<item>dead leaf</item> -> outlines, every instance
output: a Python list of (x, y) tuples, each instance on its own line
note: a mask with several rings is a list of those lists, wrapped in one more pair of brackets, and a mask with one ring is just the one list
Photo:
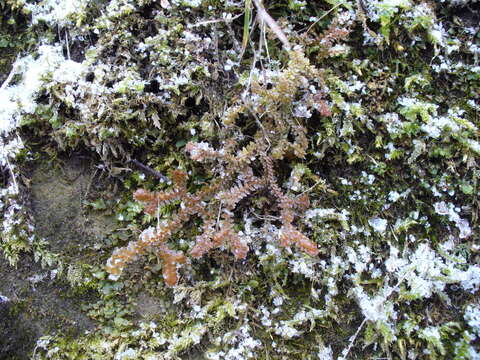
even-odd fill
[(163, 128), (161, 126), (160, 119), (157, 113), (158, 112), (153, 112), (151, 116), (152, 119), (155, 126), (156, 127), (159, 129)]

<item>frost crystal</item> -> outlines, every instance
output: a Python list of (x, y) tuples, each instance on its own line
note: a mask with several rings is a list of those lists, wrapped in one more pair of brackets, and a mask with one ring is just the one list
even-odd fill
[(52, 25), (57, 24), (61, 26), (65, 26), (69, 23), (71, 23), (70, 19), (84, 12), (90, 1), (88, 0), (46, 0), (36, 4), (26, 4), (25, 7), (32, 12), (32, 23), (35, 24), (42, 21), (52, 24)]
[(313, 258), (307, 258), (298, 256), (298, 258), (296, 259), (290, 260), (291, 270), (294, 273), (298, 273), (302, 274), (306, 277), (309, 278), (313, 278), (315, 274), (314, 263), (312, 259)]
[(317, 355), (319, 360), (333, 360), (333, 354), (332, 350), (330, 346), (326, 347), (324, 346), (320, 346), (320, 349)]
[(278, 307), (279, 305), (280, 307), (283, 303), (283, 298), (281, 297), (275, 297), (273, 301), (273, 304)]
[(296, 117), (305, 118), (309, 118), (313, 115), (312, 114), (308, 109), (306, 105), (300, 104), (295, 107), (293, 114)]
[(388, 223), (388, 221), (384, 219), (378, 218), (371, 218), (373, 219), (369, 219), (368, 222), (373, 229), (377, 232), (382, 234), (385, 233)]
[(480, 267), (478, 266), (470, 266), (467, 271), (460, 275), (462, 277), (461, 286), (467, 291), (474, 293), (480, 288)]
[(480, 307), (477, 305), (468, 305), (465, 311), (464, 317), (468, 324), (472, 329), (472, 331), (476, 334), (477, 338), (480, 338)]
[(434, 204), (434, 208), (437, 214), (441, 215), (448, 216), (449, 220), (455, 223), (457, 227), (460, 231), (459, 238), (467, 238), (472, 234), (472, 230), (468, 221), (469, 220), (462, 219), (458, 214), (459, 210), (454, 205), (450, 203), (448, 204), (442, 201), (443, 202), (438, 202)]
[(394, 191), (390, 191), (390, 193), (388, 195), (388, 199), (393, 202), (395, 202), (400, 198), (400, 194), (398, 192)]
[(119, 353), (115, 356), (115, 360), (120, 360), (135, 359), (137, 355), (137, 351), (131, 348), (128, 348), (120, 353)]
[(385, 295), (378, 295), (371, 297), (366, 294), (361, 287), (356, 287), (352, 290), (356, 297), (360, 308), (362, 312), (366, 319), (373, 322), (382, 321), (387, 322), (391, 316), (395, 317), (397, 315), (393, 309), (393, 303), (388, 302)]

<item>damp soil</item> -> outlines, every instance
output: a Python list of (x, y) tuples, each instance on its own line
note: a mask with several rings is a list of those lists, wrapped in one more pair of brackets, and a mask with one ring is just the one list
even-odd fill
[[(48, 250), (58, 255), (65, 264), (92, 264), (99, 261), (94, 245), (107, 237), (115, 227), (114, 217), (90, 210), (84, 205), (90, 200), (113, 185), (111, 180), (103, 178), (92, 161), (87, 158), (78, 156), (49, 162), (38, 161), (36, 166), (26, 171), (27, 176), (24, 180), (28, 183), (31, 208), (37, 234), (48, 243)], [(79, 294), (63, 279), (58, 279), (53, 268), (43, 268), (36, 262), (31, 254), (24, 254), (15, 268), (11, 266), (0, 253), (0, 293), (3, 297), (0, 303), (0, 360), (30, 359), (38, 339), (42, 336), (60, 334), (75, 337), (94, 330), (97, 324), (82, 311), (82, 304), (96, 302), (96, 295), (88, 293)]]
[(52, 252), (59, 253), (66, 256), (73, 255), (77, 257), (79, 252), (86, 253), (95, 248), (95, 243), (100, 242), (111, 232), (115, 229), (116, 223), (113, 216), (89, 210), (86, 204), (99, 196), (113, 186), (112, 182), (102, 177), (102, 174), (95, 165), (94, 161), (80, 155), (80, 156), (63, 159), (54, 165), (42, 165), (33, 170), (31, 178), (31, 190), (32, 210), (38, 235), (47, 240)]
[(37, 340), (42, 336), (60, 333), (76, 336), (93, 329), (96, 325), (80, 310), (81, 302), (86, 300), (86, 296), (70, 295), (69, 286), (57, 280), (50, 278), (50, 271), (41, 268), (32, 257), (25, 255), (19, 262), (16, 268), (12, 268), (4, 258), (0, 256), (0, 271), (2, 278), (0, 285), (0, 291), (8, 300), (0, 304), (0, 359), (30, 359), (30, 355), (33, 351)]

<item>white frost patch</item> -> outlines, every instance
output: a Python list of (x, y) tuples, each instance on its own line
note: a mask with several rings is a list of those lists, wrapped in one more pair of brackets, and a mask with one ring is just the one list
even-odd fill
[(388, 221), (384, 219), (376, 217), (376, 218), (369, 219), (368, 222), (373, 229), (377, 232), (381, 234), (385, 233), (388, 223)]
[(434, 293), (443, 291), (447, 283), (460, 283), (464, 290), (472, 292), (477, 291), (480, 286), (480, 267), (476, 266), (471, 266), (465, 271), (461, 270), (456, 267), (457, 263), (440, 257), (426, 244), (421, 244), (414, 253), (410, 257), (410, 261), (400, 268), (397, 273), (400, 275), (401, 279), (405, 279), (410, 287), (410, 293), (415, 296), (420, 297), (429, 297)]
[(400, 194), (396, 191), (390, 191), (388, 195), (388, 199), (392, 202), (396, 202), (400, 197)]
[(390, 252), (390, 256), (385, 262), (385, 266), (387, 271), (391, 273), (395, 273), (396, 270), (404, 266), (405, 266), (406, 262), (405, 260), (398, 257), (399, 251), (396, 247), (392, 246), (391, 245)]
[(316, 263), (312, 257), (308, 257), (308, 258), (300, 255), (296, 255), (296, 258), (289, 261), (291, 267), (291, 271), (294, 273), (304, 274), (303, 275), (308, 278), (312, 278), (314, 277), (316, 273), (315, 268), (315, 263)]
[(459, 273), (459, 277), (461, 278), (461, 285), (463, 289), (472, 293), (476, 292), (480, 287), (480, 267), (478, 266), (470, 266), (467, 271)]
[(36, 4), (25, 4), (25, 8), (31, 11), (32, 19), (32, 23), (35, 24), (42, 21), (52, 25), (56, 24), (64, 26), (72, 22), (71, 20), (84, 12), (89, 3), (89, 0), (46, 0)]
[(294, 109), (293, 114), (295, 117), (304, 118), (310, 118), (312, 115), (308, 108), (305, 104), (297, 104)]
[(469, 149), (478, 154), (480, 154), (480, 142), (477, 141), (472, 139), (466, 139), (466, 144), (469, 148)]
[(317, 355), (319, 360), (332, 360), (334, 359), (333, 354), (333, 352), (330, 346), (327, 346), (321, 345), (318, 353)]
[(394, 311), (393, 304), (387, 301), (387, 299), (389, 292), (384, 295), (378, 295), (371, 297), (367, 294), (364, 291), (361, 287), (355, 287), (353, 291), (363, 315), (364, 315), (366, 319), (373, 322), (382, 321), (387, 322), (391, 317), (396, 318), (396, 312)]
[(427, 340), (432, 342), (437, 343), (441, 341), (441, 338), (440, 333), (437, 327), (435, 327), (431, 326), (433, 327), (428, 327), (422, 330), (421, 329), (420, 335), (422, 338), (427, 339)]
[(305, 212), (305, 220), (308, 225), (313, 226), (313, 224), (317, 224), (325, 221), (332, 220), (336, 220), (340, 222), (344, 228), (349, 228), (347, 223), (349, 218), (350, 213), (344, 209), (339, 213), (336, 209), (330, 208), (314, 208), (316, 209), (311, 209)]
[(362, 244), (359, 247), (357, 251), (353, 250), (350, 246), (346, 248), (346, 253), (349, 261), (354, 267), (356, 272), (359, 274), (366, 270), (367, 270), (367, 266), (371, 260), (371, 249)]
[(452, 204), (443, 202), (438, 202), (434, 204), (434, 208), (436, 213), (440, 215), (448, 216), (449, 220), (455, 223), (456, 227), (458, 228), (460, 232), (459, 237), (463, 239), (463, 238), (467, 238), (472, 235), (472, 230), (468, 221), (469, 220), (462, 219), (457, 213), (461, 210), (457, 208)]
[[(16, 74), (22, 74), (22, 78), (17, 84), (0, 88), (0, 101), (1, 105), (0, 112), (0, 136), (6, 136), (17, 128), (24, 113), (33, 114), (37, 108), (36, 97), (38, 93), (46, 84), (45, 77), (50, 73), (55, 73), (66, 61), (63, 55), (61, 46), (41, 45), (38, 50), (39, 57), (35, 59), (30, 55), (18, 60), (13, 66), (13, 72)], [(23, 145), (20, 138), (16, 137), (7, 143), (0, 139), (0, 165), (5, 166), (7, 162), (7, 157), (14, 158)], [(67, 65), (66, 72), (72, 69)]]
[(60, 46), (51, 46), (43, 45), (38, 48), (39, 56), (36, 60), (32, 56), (28, 56), (17, 61), (14, 66), (23, 76), (22, 80), (17, 84), (0, 90), (0, 101), (2, 105), (0, 112), (0, 134), (4, 135), (17, 127), (22, 113), (33, 113), (37, 105), (35, 101), (35, 97), (44, 84), (44, 79), (45, 75), (55, 70), (65, 59), (62, 54), (62, 50)]
[(471, 327), (473, 331), (476, 335), (478, 339), (480, 336), (480, 309), (479, 305), (468, 305), (465, 310), (464, 318), (469, 326)]
[(294, 337), (300, 336), (302, 334), (298, 330), (286, 324), (281, 324), (283, 325), (277, 325), (275, 328), (275, 333), (280, 336), (287, 339), (290, 339)]
[(119, 360), (136, 359), (137, 357), (137, 351), (131, 348), (127, 348), (127, 349), (119, 353), (115, 356), (115, 360)]
[(249, 325), (244, 325), (237, 330), (228, 332), (216, 341), (225, 344), (231, 345), (228, 351), (220, 351), (216, 352), (212, 351), (205, 354), (205, 358), (212, 360), (234, 360), (255, 358), (258, 352), (258, 348), (262, 347), (261, 341), (253, 338), (250, 333), (251, 329)]
[(52, 77), (54, 81), (61, 83), (75, 83), (79, 80), (83, 73), (85, 69), (84, 64), (80, 63), (70, 60), (67, 60), (60, 64), (60, 65), (54, 72)]
[(428, 123), (421, 126), (421, 129), (427, 133), (429, 137), (436, 139), (439, 138), (443, 131), (448, 131), (452, 133), (458, 132), (461, 128), (459, 124), (456, 120), (461, 119), (461, 114), (457, 112), (457, 113), (450, 111), (446, 116), (432, 117)]
[(277, 307), (281, 306), (282, 305), (284, 300), (283, 299), (283, 298), (278, 296), (273, 299), (273, 304)]

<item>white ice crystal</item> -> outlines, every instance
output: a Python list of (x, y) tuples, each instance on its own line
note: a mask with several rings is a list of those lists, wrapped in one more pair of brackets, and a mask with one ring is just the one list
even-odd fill
[(291, 267), (291, 271), (294, 273), (304, 274), (303, 275), (308, 278), (312, 278), (315, 276), (316, 272), (314, 267), (315, 265), (315, 261), (311, 258), (306, 258), (303, 256), (296, 255), (298, 256), (294, 259), (290, 260), (289, 263)]
[(253, 338), (250, 333), (252, 328), (247, 323), (236, 330), (225, 333), (219, 340), (224, 343), (229, 345), (229, 351), (207, 352), (205, 355), (206, 358), (212, 360), (241, 360), (255, 358), (258, 350), (262, 345), (261, 341)]
[(78, 82), (85, 70), (85, 66), (81, 63), (70, 60), (66, 60), (59, 64), (58, 68), (54, 71), (52, 76), (52, 80), (61, 83), (74, 83)]
[(393, 273), (398, 269), (404, 266), (405, 266), (406, 262), (405, 260), (398, 257), (399, 251), (396, 247), (392, 246), (390, 248), (390, 256), (385, 262), (385, 266), (387, 271)]
[[(14, 85), (6, 86), (7, 84), (0, 89), (0, 102), (2, 106), (0, 109), (0, 136), (6, 136), (19, 126), (20, 121), (23, 115), (27, 113), (30, 114), (34, 113), (37, 107), (36, 98), (37, 94), (47, 85), (45, 80), (47, 75), (56, 72), (67, 61), (64, 57), (62, 51), (62, 47), (57, 45), (41, 45), (38, 49), (38, 57), (36, 58), (30, 55), (20, 59), (13, 65), (13, 73), (17, 74), (21, 74), (21, 79)], [(23, 145), (19, 137), (14, 137), (9, 141), (0, 140), (0, 165), (5, 166), (7, 163), (7, 157), (14, 158)]]
[(455, 207), (452, 203), (445, 203), (444, 201), (438, 202), (434, 204), (434, 208), (437, 214), (441, 215), (448, 216), (449, 220), (455, 223), (455, 224), (460, 231), (459, 236), (461, 239), (469, 237), (472, 233), (472, 230), (468, 221), (468, 220), (461, 218), (458, 213), (459, 209)]
[(472, 293), (476, 292), (480, 287), (480, 267), (478, 266), (470, 266), (465, 272), (461, 273), (459, 273), (459, 277), (461, 278), (461, 285), (463, 289)]
[(381, 234), (385, 233), (388, 223), (388, 221), (384, 219), (376, 217), (368, 220), (368, 222), (373, 229), (377, 232)]
[(325, 346), (321, 345), (319, 351), (317, 355), (319, 360), (332, 360), (334, 359), (333, 354), (333, 352), (330, 346)]
[(115, 355), (115, 360), (123, 360), (136, 359), (137, 357), (137, 351), (131, 348), (128, 348)]
[(335, 209), (331, 208), (315, 208), (309, 210), (305, 212), (305, 219), (308, 224), (312, 225), (315, 223), (319, 223), (328, 220), (336, 220), (342, 223), (346, 224), (349, 218), (350, 213), (344, 209), (340, 212)]
[(0, 111), (0, 134), (5, 134), (17, 127), (22, 113), (33, 113), (37, 106), (35, 101), (35, 97), (45, 83), (44, 76), (59, 67), (65, 60), (60, 46), (41, 45), (38, 50), (39, 56), (35, 60), (31, 55), (18, 60), (14, 66), (18, 72), (22, 74), (22, 80), (18, 83), (0, 90), (0, 99), (2, 103), (2, 107)]
[(387, 322), (391, 317), (396, 318), (396, 313), (393, 308), (393, 304), (387, 300), (389, 293), (384, 294), (380, 294), (372, 297), (365, 293), (363, 289), (357, 286), (353, 289), (353, 293), (357, 300), (359, 306), (363, 314), (367, 320), (374, 322), (380, 321)]
[(33, 24), (43, 21), (52, 25), (56, 25), (65, 26), (70, 23), (72, 18), (84, 12), (90, 1), (88, 0), (45, 0), (35, 4), (29, 3), (25, 4), (25, 8), (31, 12), (32, 20)]
[(472, 331), (476, 334), (477, 338), (480, 338), (480, 309), (479, 305), (473, 305), (471, 304), (466, 307), (465, 311), (464, 318), (469, 326), (471, 327)]
[(294, 109), (293, 114), (295, 117), (304, 118), (309, 118), (313, 115), (312, 114), (306, 105), (302, 104), (297, 104)]
[(302, 334), (298, 330), (293, 327), (286, 324), (280, 324), (282, 325), (277, 325), (274, 329), (276, 334), (284, 338), (289, 339), (299, 336)]

